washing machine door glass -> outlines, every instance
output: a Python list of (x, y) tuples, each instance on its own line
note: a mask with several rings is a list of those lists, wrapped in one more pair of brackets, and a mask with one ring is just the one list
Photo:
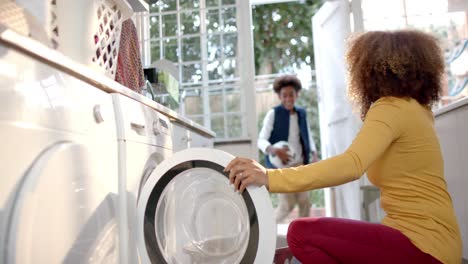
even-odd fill
[(137, 240), (139, 253), (144, 263), (194, 263), (213, 264), (254, 263), (258, 264), (272, 263), (274, 254), (275, 246), (276, 225), (274, 221), (273, 212), (269, 195), (265, 187), (250, 186), (241, 194), (235, 191), (228, 179), (228, 174), (222, 170), (234, 157), (226, 152), (211, 149), (193, 148), (175, 153), (171, 158), (165, 160), (156, 167), (142, 188), (138, 201)]
[(191, 168), (182, 172), (172, 179), (162, 193), (156, 208), (155, 217), (156, 222), (161, 224), (155, 229), (158, 246), (166, 260), (176, 263), (239, 263), (243, 257), (246, 249), (250, 229), (249, 216), (247, 208), (243, 198), (240, 194), (234, 191), (227, 178), (215, 170), (208, 168)]

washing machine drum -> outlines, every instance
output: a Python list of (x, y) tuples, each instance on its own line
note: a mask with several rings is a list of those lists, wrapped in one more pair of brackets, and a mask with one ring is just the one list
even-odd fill
[(143, 262), (154, 263), (224, 263), (228, 264), (237, 263), (273, 263), (276, 238), (276, 227), (273, 215), (273, 210), (268, 193), (265, 187), (259, 187), (251, 186), (242, 194), (235, 192), (233, 186), (229, 184), (228, 174), (223, 172), (224, 167), (235, 157), (225, 152), (211, 149), (192, 148), (177, 153), (157, 166), (143, 187), (138, 202), (138, 246)]

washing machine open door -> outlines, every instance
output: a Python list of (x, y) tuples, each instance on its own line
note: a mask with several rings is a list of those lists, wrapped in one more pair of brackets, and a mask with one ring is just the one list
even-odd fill
[(142, 189), (138, 203), (138, 245), (143, 263), (192, 263), (217, 264), (224, 263), (228, 264), (237, 263), (273, 263), (276, 239), (276, 226), (274, 221), (272, 205), (266, 188), (251, 186), (242, 194), (237, 193), (229, 183), (228, 174), (223, 172), (224, 167), (235, 157), (225, 152), (212, 149), (192, 148), (178, 152), (157, 166)]

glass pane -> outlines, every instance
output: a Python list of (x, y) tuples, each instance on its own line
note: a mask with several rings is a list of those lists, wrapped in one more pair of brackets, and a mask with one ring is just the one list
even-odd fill
[(200, 124), (200, 125), (204, 126), (203, 117), (204, 116), (193, 116), (187, 115), (188, 118), (196, 123)]
[(220, 59), (221, 50), (221, 46), (220, 35), (209, 35), (207, 39), (207, 45), (208, 61), (212, 62), (212, 61)]
[(237, 77), (236, 64), (236, 60), (234, 59), (226, 59), (223, 64), (224, 72), (224, 76), (226, 79), (233, 78)]
[(229, 91), (226, 90), (225, 93), (226, 103), (225, 101), (226, 107), (226, 112), (240, 112), (241, 110), (241, 100), (240, 93), (238, 90), (232, 91), (233, 90)]
[(236, 4), (236, 0), (222, 0), (222, 4), (225, 5), (229, 5)]
[(159, 41), (152, 41), (150, 42), (151, 52), (151, 63), (158, 61), (160, 58), (160, 45)]
[(197, 95), (201, 93), (201, 90), (200, 90), (202, 86), (199, 84), (186, 83), (182, 85), (182, 89), (186, 90), (188, 97), (191, 94), (196, 93)]
[(395, 30), (402, 29), (406, 28), (405, 24), (406, 24), (405, 18), (397, 17), (395, 18), (374, 19), (364, 20), (364, 28), (369, 31), (374, 30)]
[[(377, 19), (388, 18), (393, 17), (391, 18), (402, 17), (404, 14), (404, 10), (403, 1), (373, 0), (362, 0), (362, 7), (364, 20), (369, 19)], [(374, 11), (378, 9), (378, 12)]]
[(224, 56), (228, 58), (231, 57), (236, 57), (237, 51), (237, 34), (227, 34), (223, 36), (224, 44)]
[(227, 118), (227, 127), (229, 128), (228, 131), (228, 137), (241, 137), (242, 133), (242, 116), (240, 115), (228, 115)]
[(167, 39), (163, 41), (164, 51), (163, 57), (168, 60), (174, 62), (178, 62), (178, 48), (177, 39)]
[(179, 4), (181, 9), (192, 9), (199, 8), (200, 4), (199, 5), (199, 0), (179, 0)]
[(219, 0), (206, 0), (206, 6), (209, 7), (215, 7), (215, 6), (217, 7), (219, 3)]
[(167, 37), (168, 36), (175, 36), (177, 32), (177, 15), (175, 14), (172, 14), (168, 15), (164, 15), (162, 18), (163, 36)]
[(224, 123), (224, 117), (222, 116), (212, 116), (211, 119), (211, 130), (213, 130), (216, 134), (217, 138), (225, 138)]
[(159, 16), (150, 16), (150, 38), (160, 38), (159, 25)]
[(164, 11), (171, 11), (176, 10), (177, 7), (176, 0), (160, 0), (156, 3), (159, 4), (161, 6), (161, 10)]
[(159, 7), (158, 3), (151, 3), (149, 9), (150, 9), (150, 13), (160, 12), (159, 11)]
[(176, 175), (163, 189), (155, 211), (155, 220), (158, 226), (156, 233), (157, 245), (161, 250), (163, 257), (171, 263), (240, 263), (245, 253), (250, 232), (250, 220), (248, 211), (242, 196), (233, 191), (228, 179), (223, 174), (209, 168), (191, 168)]
[(236, 18), (236, 11), (234, 7), (232, 8), (224, 8), (222, 11), (222, 17), (224, 24), (224, 28), (223, 26), (224, 32), (235, 32), (237, 31)]
[(198, 11), (194, 12), (190, 12), (182, 13), (181, 16), (181, 32), (184, 34), (196, 34), (200, 33), (200, 16)]
[(194, 63), (196, 64), (183, 65), (183, 70), (182, 74), (183, 82), (190, 82), (197, 83), (201, 81), (202, 75), (201, 65), (198, 63)]
[(197, 61), (201, 60), (201, 52), (200, 41), (200, 37), (195, 37), (191, 38), (183, 38), (182, 41), (182, 57), (183, 61)]
[(446, 13), (447, 9), (447, 0), (405, 0), (406, 14), (408, 16), (416, 15), (420, 15), (439, 14)]
[[(443, 39), (447, 39), (447, 37), (443, 32), (446, 31), (441, 29), (450, 27), (450, 24), (454, 24), (448, 19), (446, 14), (432, 14), (430, 15), (424, 15), (410, 16), (407, 18), (408, 26), (411, 28), (416, 28), (420, 30), (423, 30), (427, 32), (431, 32), (431, 29), (436, 29), (432, 33), (437, 36), (439, 34), (435, 33), (438, 31), (445, 35), (439, 35)], [(455, 28), (455, 26), (452, 27)]]
[(222, 79), (222, 70), (220, 61), (213, 61), (207, 65), (208, 77), (210, 81), (213, 80), (218, 80)]
[(220, 88), (216, 89), (214, 89), (210, 90), (209, 94), (209, 98), (210, 110), (212, 113), (221, 113), (224, 111), (223, 106), (224, 105), (223, 98), (222, 89)]
[(206, 21), (207, 32), (208, 34), (212, 34), (214, 32), (218, 32), (220, 28), (219, 15), (219, 10), (217, 9), (213, 9), (215, 10), (208, 10), (207, 12), (205, 21)]
[(184, 104), (185, 102), (185, 110), (187, 115), (195, 115), (202, 114), (203, 112), (203, 104), (201, 96), (200, 95), (198, 96), (189, 96), (185, 97)]

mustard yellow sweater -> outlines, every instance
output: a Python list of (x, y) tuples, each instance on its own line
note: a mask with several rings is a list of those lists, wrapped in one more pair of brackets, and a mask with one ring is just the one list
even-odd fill
[(268, 170), (270, 192), (296, 192), (339, 185), (358, 179), (367, 171), (369, 180), (381, 190), (381, 205), (387, 214), (381, 223), (403, 232), (419, 249), (447, 264), (461, 264), (462, 242), (450, 195), (449, 195), (444, 177), (443, 160), (437, 136), (435, 132), (433, 115), (429, 108), (423, 106), (413, 99), (404, 99), (392, 97), (386, 97), (380, 99), (372, 105), (367, 114), (362, 128), (351, 145), (343, 154), (312, 164), (293, 168)]

